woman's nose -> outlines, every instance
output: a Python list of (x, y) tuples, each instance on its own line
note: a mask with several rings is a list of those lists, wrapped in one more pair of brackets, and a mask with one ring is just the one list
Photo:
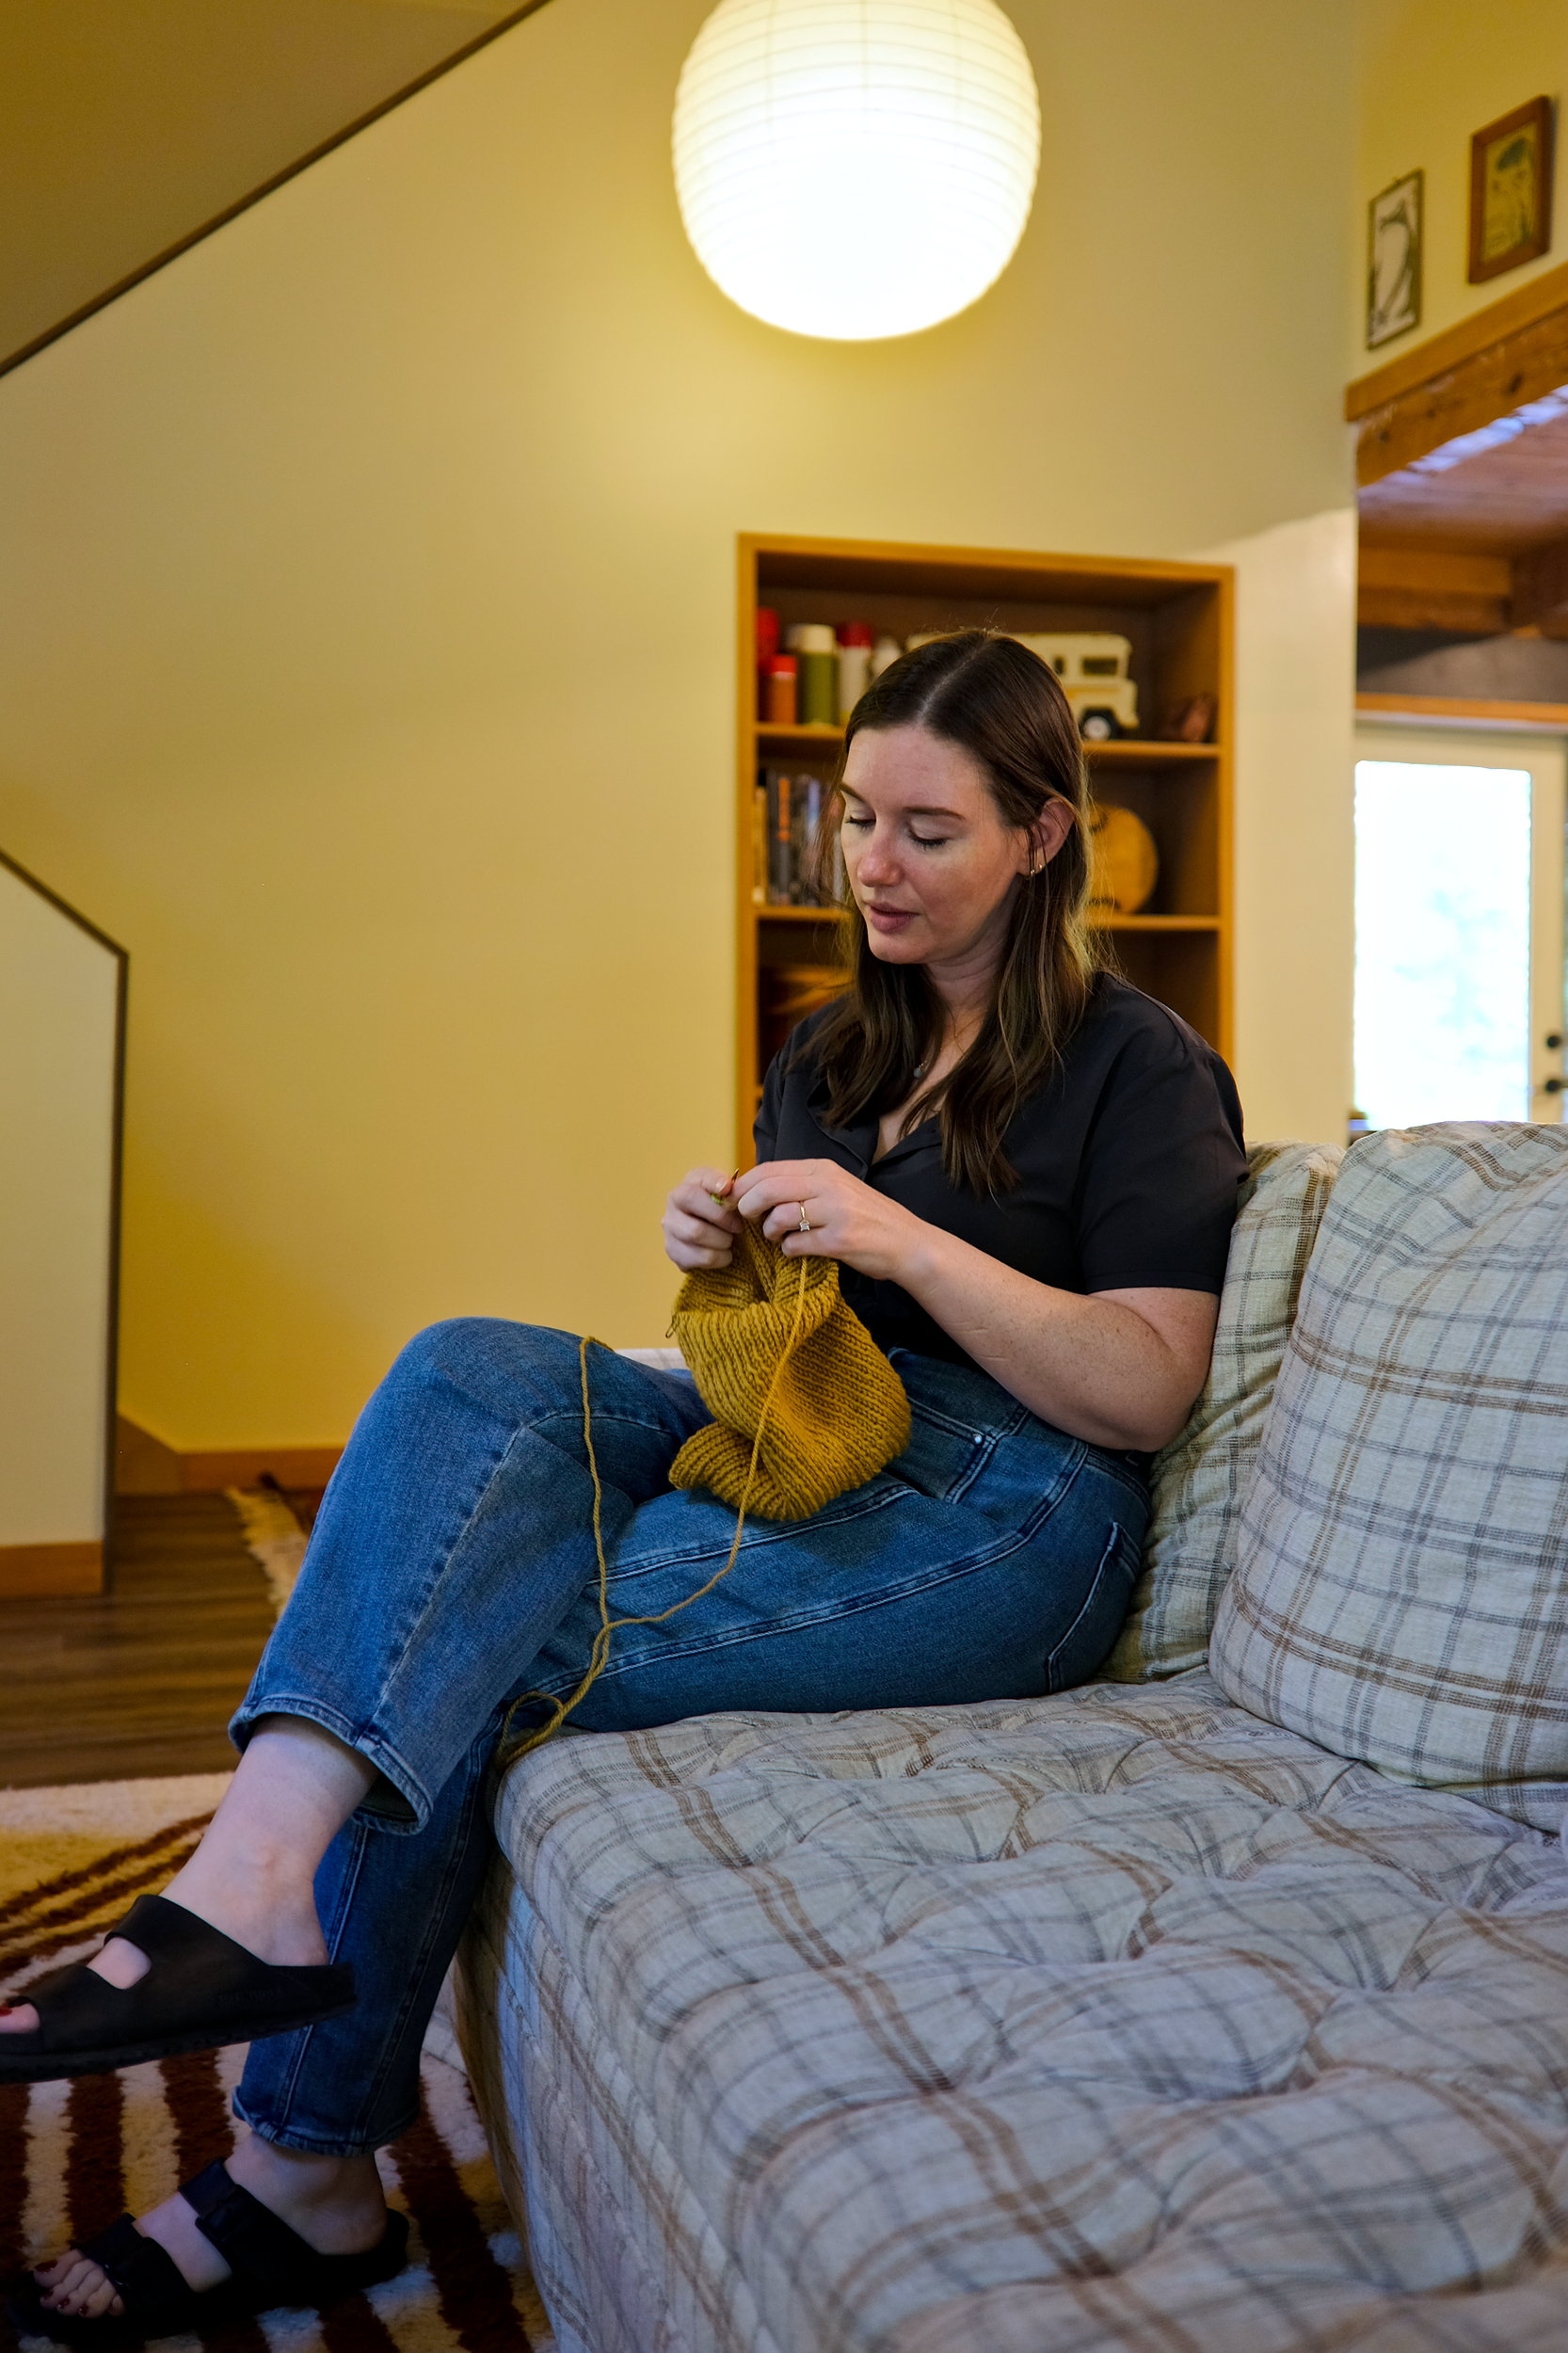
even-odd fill
[(874, 837), (863, 847), (856, 864), (857, 874), (869, 883), (888, 883), (897, 879), (898, 864), (892, 842)]

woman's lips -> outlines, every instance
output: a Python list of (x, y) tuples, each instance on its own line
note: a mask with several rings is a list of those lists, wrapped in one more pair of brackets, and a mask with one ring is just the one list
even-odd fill
[(880, 906), (872, 904), (866, 904), (863, 910), (869, 923), (880, 933), (893, 934), (901, 931), (915, 920), (915, 911)]

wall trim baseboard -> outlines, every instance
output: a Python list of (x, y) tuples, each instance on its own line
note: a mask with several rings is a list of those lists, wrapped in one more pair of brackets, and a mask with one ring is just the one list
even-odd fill
[(254, 1486), (268, 1477), (286, 1488), (316, 1489), (326, 1485), (344, 1449), (339, 1446), (283, 1446), (185, 1450), (173, 1448), (121, 1415), (118, 1423), (116, 1493), (122, 1495), (162, 1495), (220, 1492), (229, 1488)]
[(104, 1589), (104, 1546), (99, 1540), (20, 1545), (0, 1545), (0, 1599), (101, 1593)]

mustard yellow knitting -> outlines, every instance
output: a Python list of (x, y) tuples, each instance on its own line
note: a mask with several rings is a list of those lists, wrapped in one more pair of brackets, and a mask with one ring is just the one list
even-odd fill
[(679, 1292), (670, 1328), (713, 1421), (684, 1443), (668, 1474), (673, 1487), (708, 1489), (731, 1506), (772, 1519), (805, 1520), (844, 1492), (865, 1483), (906, 1448), (910, 1433), (910, 1411), (900, 1377), (840, 1294), (836, 1260), (787, 1257), (752, 1225), (743, 1222), (728, 1268), (688, 1273)]
[[(724, 1565), (685, 1598), (640, 1618), (610, 1617), (610, 1562), (604, 1549), (603, 1499), (588, 1387), (588, 1339), (578, 1341), (577, 1367), (583, 1396), (583, 1442), (594, 1492), (594, 1550), (599, 1561), (599, 1624), (583, 1680), (567, 1700), (527, 1690), (507, 1708), (496, 1759), (504, 1768), (552, 1739), (603, 1671), (617, 1626), (661, 1625), (721, 1584), (738, 1561), (747, 1513), (755, 1507), (766, 1519), (802, 1520), (882, 1470), (909, 1444), (909, 1402), (898, 1375), (856, 1313), (839, 1294), (839, 1268), (832, 1258), (791, 1258), (749, 1225), (741, 1228), (729, 1266), (687, 1276), (677, 1294), (671, 1327), (713, 1421), (687, 1440), (669, 1469), (672, 1487), (706, 1487), (735, 1509), (735, 1529)], [(536, 1699), (551, 1709), (546, 1721), (518, 1741), (511, 1737), (513, 1715)]]

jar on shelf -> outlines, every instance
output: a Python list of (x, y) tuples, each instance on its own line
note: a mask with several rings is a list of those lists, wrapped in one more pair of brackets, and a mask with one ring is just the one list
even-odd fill
[(835, 725), (838, 713), (838, 647), (834, 629), (828, 624), (796, 623), (786, 632), (786, 643), (799, 664), (797, 708), (800, 722), (809, 725)]
[(903, 649), (898, 639), (890, 634), (885, 632), (877, 638), (872, 652), (869, 666), (871, 680), (874, 681), (901, 657)]
[(794, 654), (776, 654), (764, 664), (764, 716), (767, 723), (776, 726), (793, 726), (796, 722), (797, 701), (797, 663)]
[(849, 620), (838, 627), (838, 721), (844, 725), (869, 684), (873, 633), (869, 623)]

